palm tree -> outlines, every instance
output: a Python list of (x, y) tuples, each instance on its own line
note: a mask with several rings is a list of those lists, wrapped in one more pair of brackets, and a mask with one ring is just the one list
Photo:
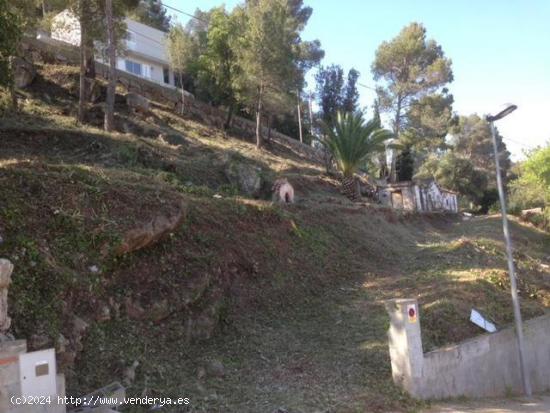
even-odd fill
[(336, 121), (333, 126), (323, 125), (325, 132), (324, 136), (321, 138), (321, 142), (333, 156), (342, 175), (342, 193), (348, 197), (351, 201), (359, 201), (360, 195), (355, 184), (354, 174), (358, 169), (371, 156), (383, 151), (385, 149), (384, 142), (393, 137), (391, 132), (382, 128), (379, 119), (375, 118), (365, 123), (362, 113), (346, 114), (338, 113)]

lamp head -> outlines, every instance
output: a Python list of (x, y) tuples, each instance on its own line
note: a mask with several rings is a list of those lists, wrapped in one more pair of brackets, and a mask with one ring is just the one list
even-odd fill
[(495, 115), (487, 115), (486, 118), (487, 121), (492, 122), (499, 120), (503, 118), (517, 109), (517, 106), (513, 104), (509, 103), (504, 105), (503, 106), (503, 107), (500, 112), (499, 112)]

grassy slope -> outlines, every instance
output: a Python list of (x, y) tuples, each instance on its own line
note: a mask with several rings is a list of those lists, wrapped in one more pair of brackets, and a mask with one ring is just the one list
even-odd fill
[[(106, 134), (92, 126), (79, 128), (72, 119), (76, 68), (43, 66), (40, 78), (26, 96), (21, 114), (3, 119), (0, 134), (0, 232), (4, 238), (0, 253), (17, 263), (10, 298), (15, 334), (24, 338), (41, 331), (55, 340), (60, 332), (70, 336), (70, 315), (74, 312), (91, 323), (73, 373), (69, 372), (69, 391), (82, 394), (123, 376), (123, 369), (136, 360), (141, 361), (130, 394), (190, 396), (194, 411), (260, 412), (282, 407), (292, 412), (348, 412), (414, 410), (418, 405), (392, 386), (386, 340), (387, 318), (380, 300), (411, 295), (420, 299), (425, 350), (480, 333), (466, 320), (473, 305), (502, 325), (511, 321), (499, 217), (483, 217), (464, 222), (450, 217), (405, 216), (373, 206), (352, 205), (338, 195), (334, 181), (321, 175), (322, 168), (277, 145), (257, 153), (251, 143), (218, 132), (191, 120), (183, 120), (157, 106), (149, 119), (135, 119), (120, 105), (120, 122), (129, 122), (138, 134)], [(525, 317), (541, 314), (549, 303), (549, 236), (513, 221)], [(228, 154), (234, 159), (259, 165), (268, 179), (281, 175), (289, 177), (300, 198), (296, 205), (282, 209), (262, 200), (241, 198), (222, 175)], [(117, 260), (108, 253), (125, 229), (164, 210), (169, 210), (184, 201), (188, 212), (185, 225), (162, 244)], [(130, 320), (117, 305), (129, 296), (149, 309), (165, 298), (174, 312), (160, 322)], [(214, 337), (187, 345), (184, 326), (187, 316), (214, 312), (221, 323)], [(198, 370), (209, 359), (221, 360), (225, 366), (225, 378), (197, 377)], [(110, 307), (112, 319), (102, 321), (98, 309)], [(88, 271), (91, 264), (101, 268), (99, 275)], [(220, 192), (224, 199), (212, 198)]]

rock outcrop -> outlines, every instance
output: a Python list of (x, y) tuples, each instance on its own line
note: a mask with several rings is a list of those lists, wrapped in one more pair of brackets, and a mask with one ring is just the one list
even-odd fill
[(134, 92), (126, 93), (126, 102), (129, 108), (133, 110), (144, 114), (148, 114), (150, 110), (150, 104), (149, 100), (145, 97)]
[(186, 207), (182, 202), (178, 209), (171, 213), (165, 213), (154, 217), (149, 221), (138, 227), (132, 229), (126, 232), (123, 237), (122, 242), (116, 250), (116, 255), (122, 255), (139, 250), (155, 243), (168, 234), (175, 231), (184, 221), (186, 214)]
[(255, 197), (259, 196), (262, 185), (262, 168), (250, 164), (234, 161), (229, 161), (225, 169), (225, 174), (230, 183), (235, 186), (243, 193), (248, 196)]
[(31, 62), (19, 57), (15, 57), (13, 61), (14, 81), (16, 88), (24, 88), (30, 85), (33, 81), (36, 76), (36, 70)]

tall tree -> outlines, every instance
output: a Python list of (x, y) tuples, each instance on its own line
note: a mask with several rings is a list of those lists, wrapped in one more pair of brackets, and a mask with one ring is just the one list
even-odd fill
[(262, 118), (265, 111), (269, 111), (281, 105), (291, 105), (291, 97), (299, 84), (303, 82), (303, 73), (302, 68), (308, 66), (304, 62), (303, 44), (300, 34), (311, 14), (311, 9), (304, 7), (301, 0), (248, 0), (241, 11), (246, 17), (246, 28), (238, 49), (239, 63), (242, 68), (242, 74), (239, 78), (239, 97), (246, 106), (253, 108), (256, 120), (256, 144), (259, 149), (262, 144)]
[(181, 107), (181, 114), (184, 115), (185, 99), (185, 94), (183, 78), (183, 74), (187, 69), (192, 57), (191, 51), (193, 47), (193, 42), (189, 34), (181, 24), (177, 24), (172, 27), (167, 38), (167, 45), (169, 58), (174, 72), (179, 74), (182, 98)]
[(130, 12), (129, 16), (137, 21), (162, 31), (166, 32), (170, 31), (171, 17), (167, 14), (167, 10), (163, 6), (161, 0), (141, 0), (136, 8)]
[[(442, 49), (435, 41), (426, 38), (426, 29), (420, 23), (412, 23), (402, 29), (400, 33), (392, 40), (383, 42), (377, 49), (372, 67), (374, 78), (380, 83), (377, 89), (381, 110), (390, 113), (392, 120), (392, 128), (397, 139), (401, 138), (402, 131), (407, 127), (408, 119), (407, 115), (413, 104), (424, 96), (435, 93), (445, 85), (453, 80), (450, 59), (446, 58)], [(394, 182), (396, 178), (396, 156), (393, 156), (390, 177)]]
[(355, 112), (358, 108), (359, 98), (359, 93), (357, 87), (357, 83), (360, 73), (356, 70), (352, 68), (348, 73), (347, 82), (343, 91), (342, 110), (346, 112), (351, 113)]
[(85, 122), (87, 97), (87, 79), (86, 63), (91, 50), (86, 46), (88, 43), (88, 29), (89, 25), (88, 22), (90, 18), (90, 12), (87, 0), (78, 0), (78, 13), (80, 24), (80, 36), (81, 34), (80, 43), (80, 62), (79, 85), (78, 121), (81, 123)]
[(511, 191), (510, 203), (515, 207), (523, 209), (525, 208), (544, 207), (546, 210), (547, 219), (550, 226), (550, 143), (543, 148), (538, 148), (529, 152), (526, 160), (522, 161), (519, 165), (519, 174), (518, 178), (510, 183)]
[(333, 65), (326, 67), (321, 67), (316, 75), (317, 89), (318, 100), (321, 108), (321, 119), (326, 123), (330, 123), (335, 119), (338, 112), (345, 112), (352, 113), (358, 110), (358, 104), (359, 94), (357, 88), (357, 81), (359, 76), (359, 72), (353, 68), (348, 72), (347, 83), (344, 79), (344, 70), (338, 65)]
[(14, 88), (12, 68), (12, 61), (17, 51), (17, 47), (22, 34), (21, 20), (18, 14), (13, 11), (10, 6), (8, 0), (0, 0), (0, 86), (6, 88), (10, 91), (13, 108), (17, 108), (17, 100)]
[[(486, 120), (475, 114), (468, 116), (461, 116), (458, 121), (451, 131), (451, 143), (456, 153), (471, 160), (475, 167), (485, 172), (489, 179), (492, 188), (496, 188), (495, 165), (490, 127)], [(497, 145), (499, 156), (499, 162), (502, 169), (503, 177), (506, 177), (507, 173), (511, 166), (510, 154), (507, 149), (502, 137), (497, 129), (496, 133)]]
[(106, 6), (105, 8), (108, 34), (108, 46), (109, 68), (109, 80), (107, 90), (105, 115), (104, 124), (104, 129), (111, 132), (114, 128), (114, 105), (115, 97), (116, 75), (116, 50), (115, 31), (113, 15), (113, 7), (112, 0), (105, 0)]
[(235, 49), (239, 38), (242, 34), (243, 27), (236, 14), (228, 14), (222, 6), (211, 10), (209, 17), (209, 25), (207, 35), (207, 42), (204, 53), (199, 57), (199, 61), (197, 85), (213, 104), (226, 106), (228, 110), (226, 121), (224, 127), (229, 128), (233, 114), (237, 105), (235, 82), (240, 70)]
[[(106, 4), (104, 0), (67, 0), (67, 4), (69, 8), (79, 19), (81, 36), (80, 43), (80, 88), (78, 112), (78, 120), (84, 123), (89, 90), (95, 77), (95, 46), (94, 42), (98, 41), (104, 44), (108, 43), (107, 37), (108, 31), (106, 26), (105, 11)], [(112, 3), (115, 34), (115, 39), (121, 40), (125, 38), (127, 33), (124, 18), (128, 12), (137, 6), (139, 0), (117, 0)]]

